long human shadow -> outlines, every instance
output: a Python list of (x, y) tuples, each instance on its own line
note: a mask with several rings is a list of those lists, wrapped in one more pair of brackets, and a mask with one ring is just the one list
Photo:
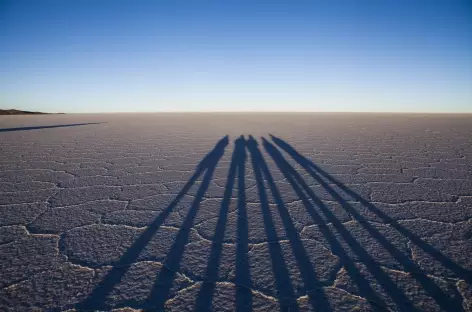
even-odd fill
[[(377, 215), (386, 223), (390, 225), (440, 262), (460, 276), (467, 280), (470, 278), (470, 272), (455, 263), (430, 245), (389, 217), (374, 205), (330, 175), (298, 152), (286, 142), (281, 139), (271, 135), (272, 139), (281, 149), (285, 151), (313, 177), (348, 213), (368, 231), (371, 236), (375, 239), (393, 256), (396, 261), (420, 283), (423, 288), (436, 302), (444, 311), (463, 311), (462, 303), (457, 300), (453, 300), (439, 288), (423, 270), (420, 266), (415, 263), (400, 251), (379, 232), (351, 205), (325, 181), (316, 173), (318, 172), (329, 181), (337, 186), (347, 194), (362, 204)], [(311, 188), (306, 188), (312, 192)]]
[[(220, 266), (223, 244), (230, 204), (237, 172), (241, 167), (244, 172), (245, 152), (245, 141), (244, 137), (240, 137), (235, 142), (235, 146), (231, 161), (226, 184), (221, 205), (220, 212), (212, 240), (212, 244), (204, 280), (198, 294), (195, 307), (197, 311), (212, 311), (211, 307), (213, 295), (218, 277), (218, 273)], [(242, 193), (240, 189), (238, 193)]]
[(25, 127), (5, 128), (0, 128), (0, 132), (6, 132), (19, 131), (34, 130), (43, 129), (54, 128), (69, 127), (80, 126), (97, 124), (101, 124), (101, 122), (97, 122), (93, 123), (85, 123), (65, 124), (58, 125), (40, 126), (33, 126)]
[[(287, 237), (290, 243), (291, 248), (301, 274), (304, 284), (304, 289), (309, 298), (309, 301), (315, 311), (333, 311), (330, 303), (324, 292), (323, 284), (318, 279), (312, 263), (295, 226), (292, 221), (289, 211), (286, 206), (278, 189), (267, 165), (260, 151), (254, 138), (251, 135), (248, 141), (248, 148), (251, 152), (251, 156), (254, 164), (254, 170), (256, 174), (256, 179), (259, 185), (263, 186), (263, 175), (273, 196), (278, 209), (279, 214), (283, 223)], [(262, 213), (270, 215), (268, 207)], [(265, 190), (259, 193), (266, 197)], [(266, 199), (261, 198), (261, 203), (268, 201)], [(288, 307), (291, 312), (294, 308)]]
[(263, 138), (263, 143), (266, 150), (292, 187), (297, 195), (302, 201), (307, 211), (310, 215), (330, 246), (332, 252), (339, 257), (341, 263), (349, 275), (357, 285), (362, 296), (367, 299), (374, 310), (387, 311), (386, 304), (376, 293), (372, 288), (370, 284), (355, 265), (335, 236), (330, 230), (327, 224), (317, 212), (310, 200), (318, 207), (327, 219), (343, 238), (353, 251), (366, 266), (366, 267), (379, 282), (384, 289), (392, 298), (399, 307), (401, 311), (418, 311), (411, 302), (361, 245), (351, 234), (340, 221), (309, 187), (292, 166), (284, 159), (282, 154), (271, 144)]
[(102, 310), (111, 309), (106, 304), (106, 299), (115, 286), (119, 283), (132, 264), (137, 261), (139, 256), (146, 246), (149, 243), (165, 220), (184, 196), (190, 189), (201, 175), (205, 172), (202, 184), (197, 192), (197, 196), (193, 202), (191, 211), (198, 207), (198, 203), (197, 199), (201, 199), (204, 194), (219, 160), (223, 156), (225, 147), (228, 145), (228, 136), (224, 136), (216, 145), (212, 151), (205, 156), (197, 166), (194, 173), (187, 182), (182, 189), (164, 211), (162, 211), (121, 257), (113, 266), (100, 283), (85, 300), (77, 304), (76, 308), (80, 310)]
[[(216, 167), (217, 162), (223, 155), (224, 149), (220, 148), (215, 150), (215, 154), (211, 158), (213, 159), (212, 166), (206, 166), (206, 170), (201, 184), (196, 194), (192, 204), (187, 214), (167, 255), (162, 267), (157, 276), (152, 289), (147, 299), (143, 305), (145, 310), (163, 311), (165, 303), (168, 298), (176, 275), (180, 270), (180, 265), (184, 254), (185, 246), (187, 245), (192, 227), (193, 227), (195, 218), (200, 207), (201, 202), (209, 186)], [(226, 146), (228, 142), (227, 136), (222, 146)]]
[(236, 259), (236, 274), (235, 278), (236, 286), (236, 312), (252, 311), (252, 287), (253, 287), (250, 274), (249, 259), (249, 235), (248, 218), (246, 202), (245, 173), (246, 151), (246, 142), (243, 136), (241, 136), (242, 141), (244, 144), (244, 148), (239, 159), (240, 162), (238, 168), (238, 201), (237, 210), (238, 214), (237, 223)]
[(300, 311), (296, 300), (296, 296), (292, 285), (288, 268), (283, 255), (283, 251), (279, 242), (279, 238), (277, 234), (272, 216), (264, 183), (263, 176), (261, 169), (261, 155), (258, 149), (256, 141), (250, 136), (247, 142), (247, 146), (250, 153), (260, 201), (265, 231), (267, 238), (272, 267), (272, 271), (276, 282), (277, 294), (279, 305), (281, 311)]

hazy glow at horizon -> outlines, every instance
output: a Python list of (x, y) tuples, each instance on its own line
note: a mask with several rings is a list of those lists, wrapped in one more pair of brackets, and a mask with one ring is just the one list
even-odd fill
[(53, 1), (7, 2), (2, 10), (4, 18), (0, 19), (0, 36), (4, 43), (0, 48), (0, 107), (57, 112), (228, 111), (343, 111), (416, 112), (472, 112), (472, 6), (466, 1), (395, 1), (381, 4), (376, 1), (343, 2), (313, 1), (294, 4), (280, 2), (197, 3), (193, 2), (151, 2), (138, 6), (129, 1), (84, 1), (79, 4)]

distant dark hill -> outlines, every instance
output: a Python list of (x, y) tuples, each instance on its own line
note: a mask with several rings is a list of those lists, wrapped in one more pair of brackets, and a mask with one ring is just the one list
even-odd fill
[(32, 115), (45, 114), (49, 114), (51, 113), (37, 112), (27, 111), (12, 109), (0, 109), (0, 115)]

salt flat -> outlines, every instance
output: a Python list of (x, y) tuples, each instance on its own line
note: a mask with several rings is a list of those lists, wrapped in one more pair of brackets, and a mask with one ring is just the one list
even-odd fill
[(121, 114), (14, 116), (0, 116), (0, 307), (2, 311), (100, 310), (239, 311), (472, 311), (472, 115), (368, 114), (262, 114)]

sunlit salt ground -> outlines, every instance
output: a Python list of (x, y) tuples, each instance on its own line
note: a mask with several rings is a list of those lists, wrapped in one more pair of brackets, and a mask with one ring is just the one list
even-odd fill
[(309, 311), (472, 311), (472, 115), (280, 114), (213, 115), (197, 114), (96, 114), (96, 115), (0, 116), (0, 311), (105, 310), (120, 309), (186, 311)]

